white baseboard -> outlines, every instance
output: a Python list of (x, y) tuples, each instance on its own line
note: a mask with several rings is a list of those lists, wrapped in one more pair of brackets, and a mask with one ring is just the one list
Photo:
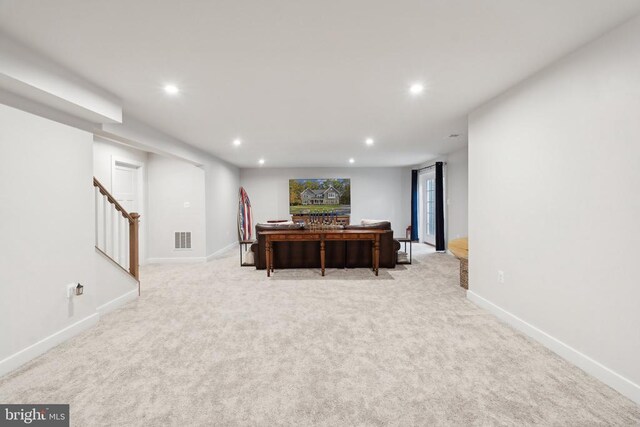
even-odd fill
[(135, 300), (138, 296), (138, 290), (134, 289), (100, 306), (96, 310), (100, 316), (104, 315), (122, 306), (131, 301)]
[(467, 298), (474, 303), (490, 312), (513, 327), (542, 344), (565, 359), (619, 392), (640, 405), (640, 386), (598, 362), (561, 341), (505, 310), (488, 300), (478, 295), (471, 291), (467, 291)]
[(18, 368), (22, 365), (43, 354), (54, 347), (82, 332), (89, 329), (97, 324), (101, 316), (122, 306), (128, 302), (134, 300), (138, 297), (138, 290), (135, 289), (96, 308), (96, 312), (68, 326), (0, 361), (0, 377)]
[(234, 242), (220, 249), (205, 257), (186, 257), (164, 258), (148, 258), (147, 261), (148, 264), (161, 264), (184, 263), (204, 263), (223, 255), (228, 251), (235, 247), (237, 248), (238, 242)]
[(232, 249), (237, 248), (239, 244), (237, 241), (236, 241), (222, 248), (207, 256), (206, 259), (207, 262), (219, 257), (225, 254)]
[(41, 355), (52, 348), (80, 333), (94, 326), (99, 321), (99, 313), (94, 313), (86, 317), (39, 341), (0, 361), (0, 377), (16, 369), (22, 365)]

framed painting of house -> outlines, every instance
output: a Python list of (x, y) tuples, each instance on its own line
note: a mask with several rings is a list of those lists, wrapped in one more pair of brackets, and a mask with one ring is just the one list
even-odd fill
[(328, 213), (338, 215), (345, 215), (350, 214), (351, 209), (350, 198), (350, 179), (336, 178), (330, 179), (293, 179), (289, 180), (289, 200), (290, 214)]

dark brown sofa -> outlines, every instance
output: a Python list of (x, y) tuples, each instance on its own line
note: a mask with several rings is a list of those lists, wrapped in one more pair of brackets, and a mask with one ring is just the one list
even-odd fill
[[(326, 268), (372, 268), (372, 243), (367, 241), (326, 241), (325, 246), (325, 262)], [(320, 242), (275, 242), (274, 261), (274, 269), (293, 268), (320, 268)], [(345, 229), (380, 229), (387, 230), (380, 237), (380, 268), (395, 268), (400, 243), (393, 239), (393, 233), (389, 222), (381, 222), (373, 225), (357, 226), (345, 226)], [(299, 224), (257, 224), (256, 229), (257, 241), (250, 246), (254, 256), (256, 268), (261, 270), (266, 268), (265, 252), (266, 248), (264, 235), (261, 235), (261, 231), (283, 229), (303, 229)]]
[[(390, 222), (386, 221), (374, 224), (366, 225), (351, 225), (345, 226), (345, 229), (350, 229), (354, 230), (363, 229), (381, 229), (387, 231), (380, 236), (380, 262), (379, 266), (383, 268), (395, 268), (397, 259), (397, 254), (401, 246), (400, 243), (393, 238), (393, 233)], [(371, 242), (363, 241), (346, 241), (346, 268), (369, 267), (372, 265), (372, 253)]]

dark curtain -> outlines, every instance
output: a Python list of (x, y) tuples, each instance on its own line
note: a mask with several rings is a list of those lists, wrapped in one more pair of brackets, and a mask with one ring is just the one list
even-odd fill
[(436, 162), (435, 167), (435, 214), (436, 218), (435, 219), (436, 231), (435, 235), (436, 251), (445, 251), (445, 233), (444, 226), (445, 228), (444, 211), (444, 189), (443, 166), (443, 162)]
[(411, 183), (411, 238), (414, 242), (418, 240), (418, 170), (412, 170)]

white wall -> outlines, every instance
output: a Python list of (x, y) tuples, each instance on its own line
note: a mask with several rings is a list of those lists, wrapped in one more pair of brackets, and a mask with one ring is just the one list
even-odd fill
[(138, 282), (130, 274), (101, 252), (97, 248), (94, 252), (95, 266), (95, 297), (96, 309), (100, 314), (104, 314), (123, 305), (125, 303), (134, 299), (138, 296)]
[(140, 264), (145, 264), (147, 257), (147, 245), (148, 225), (149, 221), (148, 214), (148, 175), (147, 170), (148, 156), (146, 152), (121, 144), (104, 140), (94, 137), (93, 148), (93, 174), (107, 190), (113, 194), (112, 181), (112, 163), (114, 158), (130, 160), (146, 165), (142, 169), (142, 175), (143, 181), (141, 186), (142, 192), (138, 212), (140, 214), (139, 233), (139, 254)]
[[(469, 119), (469, 169), (470, 297), (604, 381), (640, 403), (640, 332), (640, 280), (637, 266), (640, 252), (640, 74), (640, 18), (636, 18), (530, 78), (474, 112)], [(497, 281), (497, 270), (504, 271), (504, 284)]]
[(206, 193), (206, 232), (207, 236), (206, 247), (207, 257), (224, 250), (238, 241), (237, 223), (238, 195), (240, 184), (239, 169), (221, 161), (208, 160), (204, 167), (206, 179), (205, 189)]
[[(189, 210), (184, 210), (184, 201), (182, 208), (177, 210), (178, 216), (193, 218), (203, 214), (205, 221), (206, 233), (204, 255), (211, 256), (237, 243), (237, 195), (240, 184), (238, 168), (212, 156), (194, 151), (187, 160), (169, 153), (153, 154), (127, 145), (104, 140), (97, 136), (94, 143), (94, 175), (111, 191), (111, 164), (113, 156), (133, 160), (148, 165), (150, 157), (155, 163), (152, 181), (156, 201), (179, 196), (186, 201), (194, 198), (192, 186), (179, 184), (193, 180), (194, 162), (199, 165), (196, 169), (205, 173), (195, 172), (205, 182), (197, 184), (204, 186), (205, 203), (192, 203)], [(144, 169), (144, 197), (141, 221), (141, 261), (148, 258), (146, 248), (149, 222), (154, 222), (154, 233), (158, 236), (165, 236), (163, 240), (154, 237), (152, 262), (168, 261), (172, 258), (201, 260), (202, 254), (198, 252), (173, 251), (173, 241), (166, 240), (166, 236), (177, 230), (163, 228), (175, 226), (165, 211), (149, 210), (149, 178), (148, 167)], [(165, 177), (162, 172), (163, 165), (170, 165), (173, 185), (164, 188)], [(161, 145), (163, 149), (171, 148), (170, 141), (165, 137), (166, 141)], [(183, 149), (182, 145), (178, 143), (177, 148)], [(166, 246), (171, 243), (171, 248)]]
[[(201, 168), (186, 162), (151, 153), (148, 154), (148, 209), (149, 213), (148, 234), (148, 262), (157, 262), (170, 261), (178, 259), (204, 261), (206, 254), (207, 237), (206, 232), (205, 171)], [(174, 250), (174, 235), (175, 231), (192, 231), (192, 250)]]
[(450, 240), (468, 236), (468, 151), (466, 146), (462, 149), (451, 153), (447, 155), (446, 176), (447, 205), (446, 209), (447, 219), (447, 239)]
[(410, 188), (411, 184), (410, 169), (406, 168), (357, 168), (258, 168), (240, 169), (240, 183), (246, 190), (250, 198), (255, 219), (254, 224), (273, 219), (290, 219), (289, 208), (289, 179), (318, 178), (351, 178), (351, 223), (355, 224), (366, 218), (390, 220), (396, 236), (404, 236), (406, 227), (410, 224)]
[[(95, 310), (94, 233), (94, 208), (92, 178), (92, 135), (0, 104), (0, 233), (3, 243), (0, 247), (0, 375), (35, 356), (60, 341), (97, 321)], [(85, 287), (85, 295), (68, 300), (65, 293), (67, 284), (81, 282)], [(49, 337), (48, 342), (37, 343)]]
[[(119, 141), (147, 152), (158, 154), (180, 162), (186, 162), (204, 169), (205, 190), (206, 252), (207, 257), (212, 256), (237, 242), (237, 222), (236, 218), (238, 205), (237, 193), (239, 186), (239, 168), (203, 151), (156, 130), (130, 117), (126, 117), (125, 124), (104, 124), (97, 133), (105, 137)], [(150, 211), (149, 216), (155, 213)], [(186, 256), (182, 255), (183, 261)]]

